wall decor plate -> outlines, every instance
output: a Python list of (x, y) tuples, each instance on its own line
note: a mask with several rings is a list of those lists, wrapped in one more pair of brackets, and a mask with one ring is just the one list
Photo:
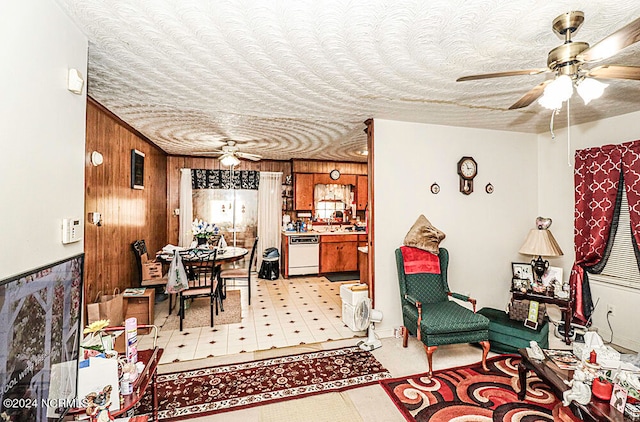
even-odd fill
[(440, 186), (436, 183), (434, 183), (430, 186), (430, 190), (432, 194), (438, 194), (440, 191)]
[(486, 193), (491, 194), (494, 192), (494, 186), (490, 183), (488, 183), (485, 187), (485, 189)]

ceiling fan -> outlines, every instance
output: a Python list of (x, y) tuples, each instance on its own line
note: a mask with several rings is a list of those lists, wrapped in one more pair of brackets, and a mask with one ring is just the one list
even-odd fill
[(228, 140), (226, 145), (222, 146), (221, 150), (211, 151), (207, 152), (203, 152), (203, 154), (207, 155), (211, 154), (220, 155), (219, 159), (223, 165), (228, 166), (237, 166), (240, 162), (239, 158), (241, 158), (253, 161), (258, 161), (263, 157), (256, 154), (241, 152), (237, 146), (235, 141)]
[(533, 88), (508, 109), (516, 109), (527, 107), (538, 98), (544, 107), (557, 110), (573, 93), (573, 84), (585, 103), (600, 96), (607, 85), (592, 79), (621, 79), (640, 80), (640, 66), (603, 65), (588, 69), (585, 65), (598, 62), (606, 59), (640, 40), (640, 17), (590, 47), (588, 43), (571, 41), (572, 34), (578, 31), (584, 21), (584, 13), (580, 11), (572, 11), (556, 17), (552, 24), (552, 29), (557, 36), (564, 40), (563, 44), (551, 50), (548, 55), (546, 68), (509, 71), (458, 77), (457, 82), (510, 76), (554, 73), (556, 78), (546, 80)]

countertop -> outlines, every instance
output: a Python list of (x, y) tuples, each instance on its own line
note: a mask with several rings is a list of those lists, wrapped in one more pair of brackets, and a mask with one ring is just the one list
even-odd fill
[(324, 228), (320, 230), (315, 230), (304, 232), (288, 231), (284, 231), (280, 232), (284, 235), (289, 236), (295, 235), (298, 236), (310, 235), (308, 236), (319, 235), (366, 235), (366, 231), (348, 231), (343, 229), (339, 230), (331, 231), (327, 228), (326, 232)]

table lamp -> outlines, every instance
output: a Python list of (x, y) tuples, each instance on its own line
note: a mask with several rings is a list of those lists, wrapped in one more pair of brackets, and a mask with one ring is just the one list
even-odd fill
[(557, 242), (549, 229), (552, 221), (550, 218), (537, 217), (536, 221), (536, 228), (530, 230), (522, 246), (519, 251), (520, 254), (538, 256), (538, 258), (531, 261), (536, 277), (536, 282), (541, 283), (541, 279), (549, 265), (549, 261), (543, 260), (542, 256), (554, 257), (564, 255)]

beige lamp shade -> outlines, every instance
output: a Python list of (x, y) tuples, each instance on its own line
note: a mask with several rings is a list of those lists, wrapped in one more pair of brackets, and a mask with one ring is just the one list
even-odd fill
[(562, 256), (563, 252), (549, 229), (539, 229), (535, 228), (530, 230), (522, 246), (519, 251), (520, 254), (538, 256), (548, 256), (553, 257), (558, 256)]

